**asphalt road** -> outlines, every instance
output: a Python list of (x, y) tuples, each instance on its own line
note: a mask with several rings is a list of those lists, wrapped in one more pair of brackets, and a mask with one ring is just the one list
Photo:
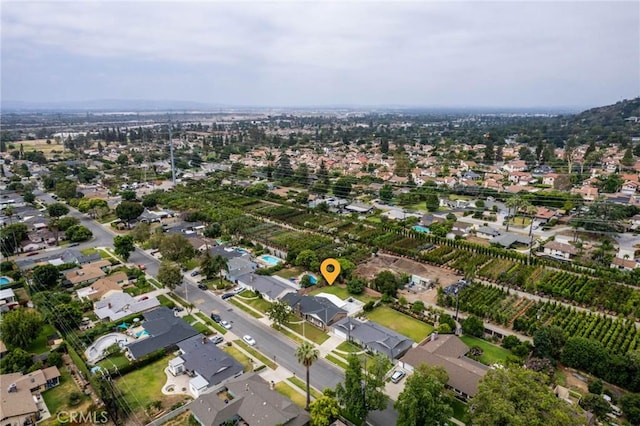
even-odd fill
[[(295, 352), (297, 344), (279, 333), (275, 333), (270, 327), (256, 320), (248, 314), (209, 291), (200, 290), (190, 278), (186, 276), (183, 285), (177, 288), (174, 293), (193, 304), (204, 313), (218, 311), (222, 318), (232, 322), (232, 332), (240, 337), (246, 334), (251, 335), (256, 341), (256, 349), (265, 355), (275, 359), (277, 363), (304, 379), (306, 374), (305, 368), (295, 359)], [(70, 207), (69, 216), (77, 217), (83, 225), (93, 232), (93, 240), (82, 243), (77, 248), (82, 249), (92, 247), (113, 247), (113, 237), (117, 234), (83, 214)], [(344, 374), (342, 370), (323, 359), (319, 359), (310, 369), (310, 381), (314, 387), (321, 390), (328, 387), (334, 388), (336, 384), (343, 381)], [(158, 271), (159, 263), (158, 259), (137, 248), (130, 256), (128, 263), (146, 265), (146, 273), (155, 277)], [(388, 426), (396, 423), (397, 413), (390, 402), (386, 410), (372, 412), (367, 420), (372, 426)], [(49, 194), (34, 190), (34, 195), (47, 204), (56, 202)], [(54, 254), (50, 252), (44, 252), (37, 256), (29, 259), (34, 261)]]

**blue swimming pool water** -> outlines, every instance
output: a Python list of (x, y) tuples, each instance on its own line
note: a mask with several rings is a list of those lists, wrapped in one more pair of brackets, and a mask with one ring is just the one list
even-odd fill
[(147, 336), (149, 335), (147, 331), (145, 330), (141, 331), (136, 333), (136, 337)]
[(305, 275), (309, 276), (310, 282), (315, 285), (316, 283), (317, 285), (317, 279), (314, 275), (308, 274)]
[(242, 248), (235, 248), (235, 251), (242, 254), (247, 254), (248, 252), (248, 251)]
[(261, 255), (263, 256), (258, 257), (270, 265), (274, 266), (280, 263), (282, 261), (281, 260), (273, 256), (269, 255)]
[(11, 280), (9, 278), (5, 277), (0, 277), (0, 287), (5, 285), (10, 284)]
[(412, 229), (419, 232), (428, 233), (430, 232), (429, 228), (417, 225), (415, 226), (413, 226)]

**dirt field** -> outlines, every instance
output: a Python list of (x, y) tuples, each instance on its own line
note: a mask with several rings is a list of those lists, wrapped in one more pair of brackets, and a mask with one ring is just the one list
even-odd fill
[(462, 277), (451, 271), (399, 257), (385, 254), (380, 254), (376, 257), (372, 257), (368, 262), (359, 265), (357, 269), (357, 274), (371, 280), (380, 272), (384, 270), (390, 270), (399, 273), (413, 274), (428, 278), (434, 283), (438, 279), (441, 286), (447, 286), (459, 280)]

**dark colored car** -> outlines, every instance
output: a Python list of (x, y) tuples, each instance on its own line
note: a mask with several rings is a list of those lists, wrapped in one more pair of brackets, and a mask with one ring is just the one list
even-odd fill
[(208, 290), (208, 287), (204, 284), (198, 284), (198, 288), (202, 290)]
[(224, 300), (232, 297), (236, 294), (232, 293), (226, 293), (221, 296), (221, 298)]
[(213, 313), (211, 313), (210, 318), (217, 323), (219, 323), (221, 321), (221, 317), (217, 314)]
[(194, 277), (199, 275), (201, 273), (197, 270), (195, 270), (191, 272), (190, 275), (190, 276)]

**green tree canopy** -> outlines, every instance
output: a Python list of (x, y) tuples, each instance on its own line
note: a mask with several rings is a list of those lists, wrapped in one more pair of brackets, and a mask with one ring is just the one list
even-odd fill
[(268, 316), (279, 328), (287, 322), (289, 315), (290, 311), (290, 307), (286, 302), (282, 301), (276, 301), (270, 305), (266, 312)]
[(484, 327), (483, 323), (481, 319), (475, 316), (470, 316), (460, 321), (463, 333), (467, 335), (478, 337), (482, 337), (484, 334)]
[(69, 213), (69, 209), (65, 204), (61, 203), (52, 203), (47, 206), (47, 211), (50, 217), (54, 218), (58, 218), (65, 215)]
[(129, 258), (131, 252), (135, 251), (134, 238), (130, 235), (119, 235), (115, 236), (113, 241), (114, 249), (115, 254), (122, 257), (126, 262)]
[(180, 267), (176, 263), (164, 260), (161, 264), (158, 271), (157, 278), (164, 286), (168, 288), (173, 289), (180, 285), (183, 279), (182, 274)]
[(93, 236), (92, 232), (86, 227), (82, 225), (75, 225), (70, 227), (66, 230), (65, 235), (66, 240), (73, 242), (79, 242), (86, 241), (90, 240)]
[(130, 222), (135, 219), (139, 217), (143, 212), (144, 208), (141, 204), (137, 202), (127, 201), (123, 201), (116, 207), (115, 212), (117, 217), (127, 224), (128, 227), (130, 227)]
[(3, 341), (10, 347), (19, 347), (24, 349), (35, 339), (42, 328), (43, 320), (40, 314), (36, 311), (32, 309), (22, 308), (16, 308), (4, 314), (0, 323), (0, 331)]
[(159, 250), (162, 255), (163, 259), (176, 262), (185, 262), (194, 257), (195, 250), (186, 237), (178, 233), (164, 235), (159, 244)]
[(326, 395), (324, 395), (310, 404), (310, 417), (314, 426), (328, 426), (334, 422), (340, 415), (340, 409), (336, 399)]
[(41, 291), (49, 289), (53, 287), (57, 284), (59, 277), (59, 272), (57, 267), (48, 263), (43, 265), (39, 265), (33, 268), (32, 273), (33, 279), (33, 283), (37, 291)]
[(446, 372), (442, 367), (433, 367), (423, 364), (417, 367), (415, 372), (406, 379), (405, 386), (393, 407), (398, 410), (398, 419), (396, 424), (402, 426), (427, 425), (444, 425), (454, 413), (450, 405), (450, 399), (446, 393), (444, 387), (449, 378)]

